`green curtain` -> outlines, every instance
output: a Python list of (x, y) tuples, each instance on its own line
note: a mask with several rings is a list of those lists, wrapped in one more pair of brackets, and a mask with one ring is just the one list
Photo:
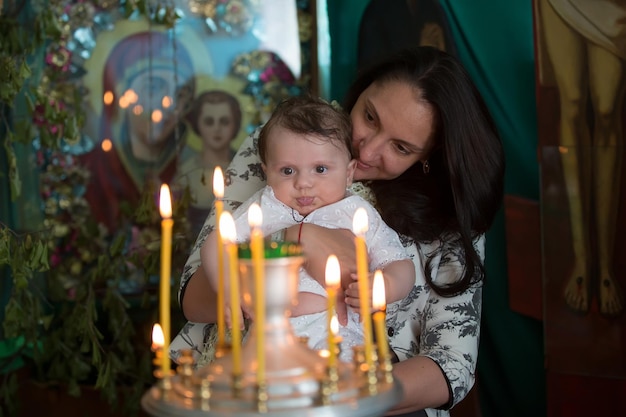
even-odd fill
[[(536, 155), (537, 143), (532, 6), (532, 0), (440, 0), (449, 20), (461, 59), (484, 96), (497, 123), (504, 143), (507, 158), (506, 193), (537, 200), (539, 195), (539, 169)], [(509, 308), (504, 215), (502, 210), (487, 238), (486, 258), (487, 278), (484, 294), (483, 317), (478, 367), (479, 392), (483, 417), (518, 416), (545, 416), (546, 410), (542, 323), (514, 312)], [(331, 38), (331, 97), (341, 99), (354, 75), (356, 64), (356, 48), (360, 18), (368, 2), (357, 0), (328, 1)]]
[[(469, 2), (442, 0), (459, 46), (459, 54), (485, 98), (495, 118), (504, 142), (507, 157), (506, 192), (537, 200), (539, 195), (539, 170), (537, 156), (537, 127), (536, 118), (532, 0), (510, 0), (506, 2), (490, 0), (476, 0)], [(543, 336), (541, 323), (511, 311), (508, 305), (508, 291), (504, 218), (503, 213), (488, 236), (486, 262), (488, 280), (485, 288), (483, 318), (478, 374), (481, 404), (484, 416), (541, 416), (546, 414), (543, 357)]]
[(356, 71), (357, 59), (357, 50), (358, 34), (361, 17), (369, 1), (359, 0), (326, 0), (329, 18), (330, 38), (331, 48), (330, 91), (331, 99), (335, 99), (341, 102), (346, 92), (354, 77)]

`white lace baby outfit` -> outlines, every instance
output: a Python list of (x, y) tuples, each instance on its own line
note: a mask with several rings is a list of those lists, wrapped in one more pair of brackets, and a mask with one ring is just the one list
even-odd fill
[[(338, 202), (319, 208), (304, 217), (277, 199), (271, 187), (267, 186), (257, 192), (233, 212), (237, 234), (237, 241), (243, 242), (249, 239), (250, 231), (248, 220), (248, 209), (255, 202), (261, 207), (263, 218), (262, 229), (264, 236), (300, 223), (310, 223), (329, 228), (340, 228), (351, 229), (355, 211), (362, 206), (367, 211), (368, 229), (365, 235), (368, 250), (369, 270), (383, 269), (388, 263), (409, 258), (396, 232), (387, 226), (373, 206), (361, 197), (347, 192), (346, 197)], [(305, 336), (309, 338), (309, 346), (313, 349), (327, 349), (327, 311), (289, 318), (296, 336)], [(358, 312), (348, 309), (348, 320), (346, 325), (340, 325), (338, 334), (342, 337), (340, 360), (347, 361), (352, 360), (352, 346), (363, 345), (363, 334)], [(300, 269), (298, 291), (308, 292), (327, 297), (327, 293), (324, 287), (302, 268)]]

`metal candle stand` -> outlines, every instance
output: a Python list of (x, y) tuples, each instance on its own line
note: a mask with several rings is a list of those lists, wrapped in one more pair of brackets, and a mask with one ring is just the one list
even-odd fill
[[(190, 352), (185, 352), (179, 360), (177, 372), (173, 376), (159, 378), (159, 382), (145, 393), (142, 399), (142, 406), (146, 412), (157, 417), (184, 416), (212, 417), (225, 416), (313, 416), (372, 417), (382, 415), (401, 398), (401, 386), (392, 378), (389, 357), (374, 361), (374, 369), (368, 369), (363, 357), (363, 346), (354, 347), (354, 361), (350, 363), (338, 362), (337, 367), (329, 367), (327, 358), (307, 346), (306, 341), (294, 336), (288, 317), (290, 309), (297, 298), (299, 269), (303, 261), (299, 246), (287, 243), (273, 244), (280, 256), (265, 258), (265, 280), (266, 320), (263, 329), (265, 335), (266, 377), (264, 381), (257, 380), (256, 327), (252, 325), (241, 351), (242, 373), (233, 376), (233, 360), (231, 351), (216, 356), (215, 361), (197, 370)], [(242, 297), (245, 303), (252, 303), (255, 293), (252, 261), (240, 255), (239, 261)]]

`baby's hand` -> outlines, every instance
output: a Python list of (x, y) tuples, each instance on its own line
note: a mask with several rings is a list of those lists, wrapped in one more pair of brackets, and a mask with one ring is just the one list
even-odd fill
[[(359, 287), (357, 274), (352, 273), (353, 282), (349, 284), (345, 290), (345, 303), (354, 310), (359, 311), (361, 304), (359, 294)], [(370, 295), (369, 299), (370, 305), (370, 310), (372, 305), (371, 300), (371, 277), (368, 276), (370, 283), (368, 283), (370, 290)]]

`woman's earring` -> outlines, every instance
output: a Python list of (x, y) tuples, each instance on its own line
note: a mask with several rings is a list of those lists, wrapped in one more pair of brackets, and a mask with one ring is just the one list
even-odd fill
[(423, 172), (424, 174), (428, 174), (430, 170), (429, 162), (430, 161), (426, 160), (422, 162), (423, 168)]

